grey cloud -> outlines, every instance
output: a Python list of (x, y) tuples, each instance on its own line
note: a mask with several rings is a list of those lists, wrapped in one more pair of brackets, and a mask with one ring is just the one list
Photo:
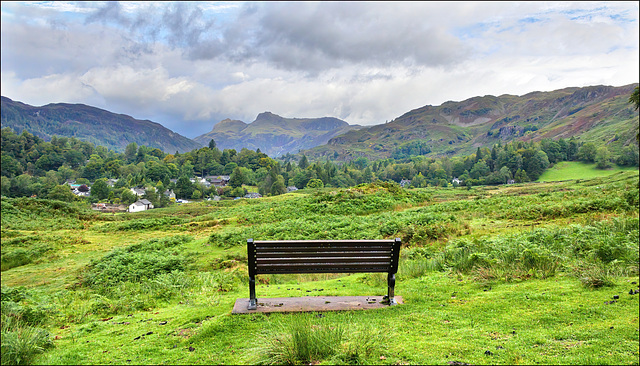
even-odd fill
[(259, 56), (281, 68), (291, 68), (301, 70), (314, 70), (335, 68), (347, 63), (364, 63), (385, 66), (393, 64), (435, 66), (454, 63), (465, 57), (467, 52), (463, 44), (436, 24), (429, 24), (429, 14), (425, 13), (423, 7), (406, 5), (400, 9), (396, 3), (305, 3), (269, 3), (259, 12), (255, 11), (241, 23), (254, 28), (255, 40), (243, 39), (255, 43), (253, 57)]
[(108, 3), (87, 18), (87, 22), (114, 22), (129, 29), (140, 43), (155, 41), (161, 38), (172, 47), (182, 49), (186, 56), (194, 60), (213, 59), (218, 58), (238, 63), (267, 62), (281, 69), (314, 72), (340, 67), (346, 64), (403, 65), (438, 66), (456, 63), (467, 57), (469, 52), (461, 41), (443, 29), (423, 6), (399, 5), (395, 3), (329, 3), (285, 2), (284, 3), (246, 4), (231, 22), (221, 25), (207, 18), (197, 4), (172, 3), (156, 8), (149, 6), (136, 15), (124, 15), (119, 3)]

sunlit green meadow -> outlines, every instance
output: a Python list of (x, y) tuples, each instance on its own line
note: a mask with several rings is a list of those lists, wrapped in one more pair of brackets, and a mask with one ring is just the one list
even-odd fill
[(638, 171), (638, 167), (620, 167), (616, 165), (609, 169), (596, 169), (595, 164), (593, 163), (578, 162), (562, 161), (564, 162), (559, 162), (552, 167), (546, 170), (538, 179), (539, 182), (547, 182), (568, 180), (577, 179), (591, 179), (599, 177), (603, 177), (618, 173), (622, 171)]
[[(391, 184), (366, 185), (350, 189), (318, 189), (262, 199), (196, 203), (131, 214), (98, 214), (75, 206), (43, 200), (2, 198), (2, 277), (3, 363), (54, 364), (537, 364), (638, 364), (639, 349), (638, 286), (638, 171), (616, 172), (611, 176), (552, 183), (518, 184), (498, 187), (401, 189)], [(395, 293), (403, 297), (405, 304), (380, 310), (320, 313), (231, 315), (235, 299), (248, 297), (246, 239), (334, 239), (401, 238), (404, 242)], [(257, 297), (382, 295), (387, 292), (384, 274), (258, 275)]]

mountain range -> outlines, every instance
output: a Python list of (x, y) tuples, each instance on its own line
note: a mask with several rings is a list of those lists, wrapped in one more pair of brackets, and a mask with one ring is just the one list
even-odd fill
[(534, 92), (520, 96), (510, 95), (474, 97), (460, 102), (446, 102), (439, 106), (428, 105), (408, 112), (387, 123), (351, 131), (333, 138), (325, 145), (316, 147), (304, 153), (311, 158), (337, 157), (341, 160), (349, 160), (359, 156), (374, 158), (401, 157), (418, 154), (427, 155), (452, 155), (473, 153), (480, 146), (489, 147), (500, 141), (521, 140), (525, 141), (576, 137), (581, 140), (607, 144), (612, 151), (634, 142), (638, 126), (638, 113), (628, 100), (637, 83), (620, 87), (606, 86), (573, 87), (547, 92)]
[(613, 151), (634, 142), (638, 125), (638, 113), (627, 100), (638, 83), (618, 87), (606, 86), (573, 87), (547, 92), (533, 92), (520, 96), (510, 95), (474, 97), (460, 102), (449, 101), (437, 106), (427, 105), (410, 111), (387, 123), (370, 126), (349, 125), (346, 121), (331, 117), (313, 118), (285, 118), (269, 112), (260, 113), (252, 123), (227, 119), (214, 125), (212, 131), (191, 139), (174, 132), (155, 122), (143, 120), (85, 105), (59, 103), (36, 107), (1, 97), (1, 125), (20, 133), (25, 130), (47, 140), (53, 135), (73, 137), (121, 152), (131, 142), (160, 149), (168, 153), (189, 151), (208, 145), (212, 138), (220, 150), (231, 148), (238, 151), (245, 147), (254, 150), (258, 149), (272, 157), (290, 154), (303, 153), (311, 159), (327, 159), (348, 160), (362, 156), (374, 159), (415, 155), (445, 155), (470, 154), (480, 147), (513, 140), (538, 141), (544, 138), (575, 138), (605, 144)]
[(158, 148), (168, 153), (178, 152), (183, 153), (202, 147), (198, 143), (166, 128), (158, 123), (147, 120), (139, 120), (127, 115), (114, 113), (101, 109), (81, 104), (74, 104), (58, 103), (37, 107), (12, 100), (3, 96), (1, 100), (0, 119), (2, 128), (9, 127), (18, 134), (24, 130), (49, 141), (52, 135), (74, 137), (80, 140), (103, 146), (118, 152), (123, 152), (126, 146), (132, 142), (150, 147)]
[(259, 114), (253, 122), (248, 124), (238, 120), (226, 119), (214, 125), (212, 131), (197, 137), (193, 139), (206, 146), (212, 138), (219, 149), (235, 149), (239, 151), (244, 147), (254, 150), (259, 149), (264, 153), (272, 157), (277, 157), (289, 153), (293, 153), (325, 144), (332, 138), (362, 127), (357, 125), (350, 125), (346, 122), (339, 119), (330, 117), (316, 118), (285, 118), (269, 112)]

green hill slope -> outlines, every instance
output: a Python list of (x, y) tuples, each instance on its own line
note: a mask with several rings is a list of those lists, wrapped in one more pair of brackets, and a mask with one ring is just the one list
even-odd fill
[(338, 155), (342, 161), (361, 156), (376, 158), (391, 157), (405, 149), (419, 147), (423, 155), (443, 155), (470, 154), (481, 146), (491, 146), (496, 143), (514, 140), (538, 141), (544, 138), (567, 138), (575, 136), (582, 140), (606, 144), (612, 152), (635, 141), (635, 133), (638, 123), (638, 114), (627, 100), (636, 84), (618, 87), (608, 86), (594, 86), (579, 88), (569, 88), (548, 92), (535, 92), (520, 96), (509, 95), (476, 97), (460, 102), (446, 102), (439, 106), (425, 106), (408, 112), (388, 123), (355, 130), (329, 140), (326, 146), (317, 147), (305, 153), (315, 158)]
[(196, 142), (170, 130), (159, 124), (148, 120), (139, 120), (127, 115), (113, 113), (105, 110), (81, 104), (67, 104), (63, 103), (51, 104), (39, 107), (33, 106), (1, 97), (1, 128), (10, 127), (18, 134), (25, 130), (48, 141), (53, 135), (70, 137), (100, 145), (119, 152), (123, 152), (126, 146), (132, 142), (150, 147), (158, 148), (168, 153), (178, 151), (182, 153), (203, 147)]

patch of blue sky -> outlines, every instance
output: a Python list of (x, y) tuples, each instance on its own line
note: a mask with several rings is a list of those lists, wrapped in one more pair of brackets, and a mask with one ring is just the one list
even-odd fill
[(450, 33), (457, 38), (463, 40), (481, 38), (488, 32), (496, 29), (500, 28), (500, 22), (496, 21), (489, 22), (481, 22), (477, 23), (467, 26), (462, 27), (458, 27), (451, 29)]
[(539, 17), (536, 17), (530, 16), (518, 20), (518, 23), (525, 23), (529, 24), (536, 23), (543, 21), (544, 20)]
[(559, 11), (557, 12), (566, 16), (573, 21), (583, 21), (590, 22), (597, 18), (605, 17), (617, 22), (637, 22), (637, 9), (633, 15), (630, 9), (626, 8), (616, 8), (605, 6), (588, 9), (571, 9)]

